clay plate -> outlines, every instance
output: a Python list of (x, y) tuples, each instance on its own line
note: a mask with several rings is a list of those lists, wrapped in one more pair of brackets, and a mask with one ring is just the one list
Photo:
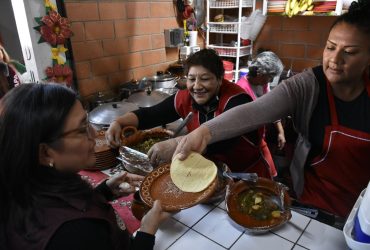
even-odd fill
[(135, 145), (140, 143), (150, 138), (159, 138), (163, 140), (166, 140), (170, 138), (173, 134), (173, 132), (169, 130), (161, 128), (156, 128), (144, 130), (138, 130), (134, 127), (130, 126), (124, 128), (121, 132), (121, 145), (123, 146), (134, 147)]
[(140, 196), (144, 203), (151, 207), (153, 206), (154, 201), (158, 199), (161, 200), (162, 208), (166, 211), (176, 211), (188, 208), (200, 203), (206, 200), (213, 195), (216, 189), (217, 185), (217, 178), (212, 182), (208, 188), (200, 192), (194, 193), (188, 192), (184, 192), (177, 188), (171, 179), (170, 174), (170, 164), (164, 164), (155, 169), (149, 174), (145, 178), (142, 183), (140, 187)]
[(236, 183), (230, 188), (229, 192), (226, 197), (226, 204), (228, 215), (238, 224), (245, 227), (248, 233), (263, 233), (281, 226), (291, 219), (291, 213), (289, 207), (291, 203), (291, 200), (286, 190), (284, 192), (284, 203), (285, 211), (281, 213), (281, 217), (269, 220), (258, 220), (247, 214), (241, 212), (239, 208), (238, 200), (238, 196), (242, 193), (250, 189), (254, 189), (260, 191), (266, 195), (270, 195), (279, 194), (279, 187), (278, 183), (268, 179), (264, 178), (259, 178), (257, 183), (250, 182), (240, 181)]

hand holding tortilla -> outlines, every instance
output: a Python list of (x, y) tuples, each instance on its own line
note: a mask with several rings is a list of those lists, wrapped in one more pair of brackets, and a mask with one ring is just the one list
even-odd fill
[(213, 182), (217, 175), (217, 167), (212, 161), (208, 160), (198, 153), (192, 152), (186, 159), (182, 161), (175, 157), (171, 165), (170, 172), (171, 178), (174, 184), (181, 190), (185, 192), (199, 192), (205, 189)]

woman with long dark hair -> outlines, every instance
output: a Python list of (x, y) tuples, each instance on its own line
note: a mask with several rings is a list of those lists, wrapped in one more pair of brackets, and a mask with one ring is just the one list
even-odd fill
[[(127, 194), (134, 191), (134, 187), (138, 186), (143, 177), (131, 174), (125, 172), (104, 182), (94, 189), (78, 175), (79, 171), (87, 167), (94, 166), (96, 158), (94, 153), (95, 139), (95, 132), (88, 122), (87, 115), (73, 91), (63, 86), (55, 84), (24, 84), (8, 92), (0, 101), (0, 205), (0, 245), (8, 249), (152, 249), (154, 244), (154, 235), (161, 221), (167, 217), (168, 213), (162, 211), (159, 200), (142, 220), (141, 228), (132, 241), (123, 223), (116, 215), (107, 200), (117, 195)], [(123, 190), (118, 187), (123, 182), (130, 184)]]
[[(19, 74), (14, 64), (16, 62), (11, 60), (9, 56), (4, 47), (0, 44), (0, 99), (7, 92), (14, 87), (18, 86), (19, 85), (21, 81), (20, 80)], [(17, 65), (22, 65), (18, 63), (17, 63)]]

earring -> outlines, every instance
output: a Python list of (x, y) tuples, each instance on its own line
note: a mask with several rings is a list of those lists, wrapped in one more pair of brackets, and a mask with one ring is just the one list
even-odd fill
[(54, 164), (51, 160), (49, 163), (49, 167), (54, 168)]

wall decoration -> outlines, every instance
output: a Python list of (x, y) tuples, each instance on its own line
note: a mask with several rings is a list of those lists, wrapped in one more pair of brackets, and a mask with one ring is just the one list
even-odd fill
[(69, 87), (73, 86), (72, 85), (73, 79), (73, 73), (68, 60), (67, 61), (65, 53), (69, 50), (65, 48), (66, 42), (73, 34), (70, 28), (70, 23), (67, 18), (63, 17), (58, 13), (57, 8), (50, 0), (44, 0), (44, 3), (46, 15), (42, 17), (35, 17), (35, 21), (37, 22), (38, 26), (34, 27), (41, 35), (38, 43), (46, 42), (50, 45), (51, 61), (52, 59), (51, 65), (45, 69), (46, 78), (45, 81), (50, 82), (54, 82), (64, 84)]
[(64, 83), (69, 87), (71, 87), (72, 83), (73, 76), (71, 68), (68, 65), (64, 64), (57, 64), (51, 67), (47, 67), (45, 71), (47, 77), (47, 81), (51, 81), (57, 83)]

